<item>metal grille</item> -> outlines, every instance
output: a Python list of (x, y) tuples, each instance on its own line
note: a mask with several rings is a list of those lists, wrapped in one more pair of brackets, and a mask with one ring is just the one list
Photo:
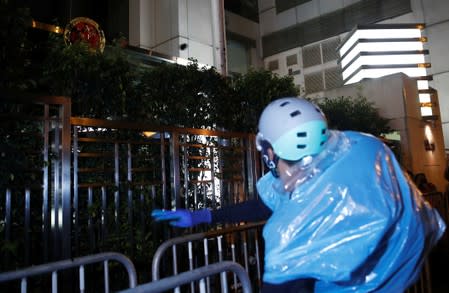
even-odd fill
[(316, 72), (318, 73), (314, 73), (308, 74), (304, 76), (305, 82), (305, 90), (307, 94), (308, 94), (324, 90), (323, 79), (322, 72)]
[(294, 48), (299, 47), (332, 37), (351, 30), (357, 25), (370, 24), (401, 15), (412, 11), (410, 0), (398, 0), (394, 1), (374, 0), (364, 0), (327, 14), (318, 17), (286, 28), (268, 35), (263, 36), (262, 40), (263, 52), (264, 57), (269, 56)]
[(151, 244), (170, 237), (177, 231), (152, 226), (149, 211), (155, 208), (171, 209), (183, 207), (195, 209), (205, 207), (213, 209), (223, 205), (255, 197), (255, 183), (260, 171), (261, 162), (258, 158), (254, 143), (254, 135), (179, 128), (166, 128), (131, 122), (70, 117), (70, 99), (50, 96), (45, 99), (21, 99), (15, 97), (4, 101), (0, 110), (2, 119), (1, 138), (7, 138), (11, 145), (7, 154), (13, 163), (1, 165), (2, 174), (14, 174), (14, 182), (9, 182), (5, 177), (0, 186), (0, 218), (5, 220), (0, 228), (4, 230), (0, 240), (14, 243), (22, 253), (16, 258), (9, 249), (0, 251), (0, 267), (9, 269), (82, 255), (110, 249), (125, 251), (132, 258), (144, 253), (151, 253)]
[(327, 69), (324, 71), (325, 81), (326, 88), (327, 90), (341, 87), (343, 85), (343, 81), (341, 73), (341, 69), (339, 67), (335, 67), (333, 68)]
[(302, 51), (303, 66), (306, 68), (313, 66), (318, 65), (322, 63), (320, 46), (321, 45), (317, 44), (316, 45), (312, 45), (304, 47)]
[(330, 39), (323, 42), (322, 41), (321, 47), (322, 45), (323, 62), (325, 63), (330, 61), (337, 60), (339, 57), (338, 53), (336, 49), (340, 43), (340, 38), (338, 37), (336, 38)]
[(279, 64), (278, 60), (271, 60), (273, 61), (269, 61), (268, 65), (268, 69), (271, 71), (278, 70), (279, 68)]
[(297, 54), (292, 54), (294, 55), (290, 55), (286, 57), (286, 60), (287, 66), (290, 66), (298, 64), (298, 61)]

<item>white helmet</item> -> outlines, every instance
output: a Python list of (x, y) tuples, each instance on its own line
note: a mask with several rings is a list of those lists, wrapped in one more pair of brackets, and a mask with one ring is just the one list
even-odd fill
[(328, 137), (327, 121), (322, 111), (314, 104), (302, 98), (293, 97), (279, 99), (272, 102), (265, 108), (260, 117), (258, 127), (259, 131), (256, 137), (256, 145), (258, 150), (263, 152), (264, 159), (270, 169), (275, 168), (277, 158), (273, 161), (267, 160), (266, 148), (271, 147), (276, 156), (282, 159), (290, 161), (296, 161), (300, 160), (306, 156), (314, 156), (321, 152)]

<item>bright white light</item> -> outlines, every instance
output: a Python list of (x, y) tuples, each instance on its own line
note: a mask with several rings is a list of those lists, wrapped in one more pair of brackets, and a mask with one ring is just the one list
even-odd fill
[(363, 65), (380, 65), (415, 64), (425, 63), (424, 55), (420, 54), (406, 54), (402, 55), (371, 55), (359, 56), (349, 67), (344, 69), (342, 73), (344, 80), (349, 76), (355, 71)]
[(422, 103), (430, 103), (431, 101), (431, 99), (430, 94), (426, 93), (420, 93), (419, 96), (419, 102)]
[(417, 77), (426, 75), (426, 68), (418, 67), (416, 68), (379, 68), (363, 69), (361, 70), (345, 83), (346, 84), (356, 83), (365, 78), (378, 78), (383, 76), (401, 72), (411, 77)]
[[(180, 65), (186, 66), (192, 64), (193, 64), (194, 61), (189, 60), (184, 58), (178, 57), (176, 59), (176, 63)], [(198, 68), (204, 68), (209, 69), (212, 67), (206, 64), (198, 63), (197, 62)]]
[(387, 38), (421, 38), (421, 30), (417, 28), (411, 28), (409, 29), (361, 29), (356, 31), (346, 42), (340, 49), (340, 56), (344, 55), (349, 49), (358, 39), (367, 38), (367, 39), (380, 38), (386, 39)]
[(429, 84), (428, 80), (417, 80), (417, 85), (419, 90), (429, 89)]
[(414, 41), (412, 42), (363, 42), (359, 43), (353, 48), (348, 53), (340, 62), (342, 67), (345, 67), (347, 63), (349, 63), (355, 56), (361, 52), (371, 52), (394, 51), (406, 51), (419, 50), (423, 50), (423, 43), (418, 41)]
[(431, 116), (433, 115), (432, 108), (430, 107), (422, 107), (420, 108), (421, 110), (421, 116)]
[(433, 141), (434, 139), (432, 130), (430, 126), (428, 125), (426, 125), (424, 130), (425, 132), (425, 136), (429, 141)]
[[(427, 40), (421, 36), (421, 24), (414, 28), (379, 28), (359, 29), (352, 34), (340, 48), (339, 52), (341, 57), (339, 61), (343, 70), (342, 77), (346, 84), (350, 84), (358, 82), (366, 78), (378, 78), (383, 76), (401, 72), (411, 77), (420, 77), (427, 76), (427, 71), (426, 66), (421, 66), (426, 63), (423, 48), (423, 43)], [(420, 109), (422, 116), (432, 116), (431, 98), (429, 93), (419, 93), (419, 100), (422, 106)], [(417, 80), (417, 86), (419, 90), (429, 89), (429, 84), (427, 80)], [(391, 68), (385, 67), (401, 66), (401, 64), (408, 65), (403, 67)], [(388, 52), (399, 52), (396, 54), (391, 54), (387, 55)], [(391, 38), (391, 42), (387, 41)]]

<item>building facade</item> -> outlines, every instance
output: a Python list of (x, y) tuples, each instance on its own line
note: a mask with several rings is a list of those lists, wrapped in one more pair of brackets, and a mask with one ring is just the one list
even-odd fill
[[(162, 0), (94, 1), (65, 1), (45, 0), (54, 11), (42, 9), (43, 5), (34, 5), (34, 11), (49, 19), (51, 14), (61, 15), (63, 22), (79, 16), (86, 16), (98, 21), (109, 39), (121, 34), (125, 35), (131, 48), (140, 49), (139, 53), (143, 59), (156, 56), (171, 62), (183, 63), (193, 58), (201, 65), (213, 66), (224, 75), (244, 73), (251, 68), (264, 68), (282, 76), (291, 75), (301, 94), (310, 97), (331, 97), (340, 93), (356, 97), (357, 86), (343, 86), (342, 70), (337, 49), (356, 26), (378, 24), (401, 24), (424, 23), (423, 34), (426, 38), (425, 48), (428, 52), (425, 62), (431, 65), (426, 71), (431, 78), (429, 85), (435, 94), (431, 100), (436, 114), (432, 123), (435, 137), (439, 136), (439, 127), (441, 127), (442, 139), (437, 138), (434, 142), (435, 149), (449, 152), (449, 60), (447, 56), (449, 45), (449, 2), (444, 0), (235, 0)], [(431, 152), (426, 152), (428, 160), (410, 163), (410, 167), (415, 172), (427, 172), (433, 168), (431, 177), (437, 178), (446, 164), (446, 160), (438, 155), (431, 156)], [(391, 104), (374, 91), (363, 94), (375, 103), (383, 115), (396, 119), (387, 111)], [(419, 139), (415, 148), (422, 149), (425, 128), (421, 122), (414, 124), (412, 131), (419, 132), (423, 139)], [(396, 93), (390, 99), (404, 99), (396, 90), (390, 91), (386, 85), (378, 84), (379, 93)], [(411, 143), (402, 132), (401, 143)], [(407, 111), (398, 111), (393, 115), (409, 115)], [(368, 82), (364, 81), (357, 84), (370, 88)], [(407, 99), (419, 99), (408, 95)]]
[(449, 60), (446, 56), (449, 45), (449, 18), (447, 13), (449, 6), (449, 2), (442, 0), (400, 0), (396, 1), (374, 0), (357, 1), (351, 0), (302, 0), (290, 1), (260, 0), (259, 5), (259, 22), (261, 43), (260, 52), (263, 58), (265, 67), (281, 75), (293, 75), (295, 83), (300, 87), (305, 95), (312, 96), (325, 96), (327, 91), (341, 87), (343, 83), (337, 48), (346, 35), (357, 25), (374, 24), (424, 23), (425, 27), (423, 34), (428, 38), (424, 48), (429, 50), (428, 61), (432, 66), (427, 71), (432, 78), (428, 84), (438, 92), (439, 101), (440, 119), (443, 129), (445, 150), (449, 150)]

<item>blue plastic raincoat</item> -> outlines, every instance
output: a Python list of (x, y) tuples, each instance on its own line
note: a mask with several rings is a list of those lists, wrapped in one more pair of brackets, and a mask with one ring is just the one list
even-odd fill
[(331, 131), (330, 137), (325, 150), (305, 178), (298, 179), (293, 192), (281, 192), (278, 187), (280, 180), (268, 173), (257, 182), (258, 191), (263, 201), (274, 212), (266, 224), (263, 233), (265, 241), (265, 263), (264, 282), (277, 284), (296, 279), (307, 278), (315, 278), (317, 282), (315, 288), (316, 292), (401, 292), (417, 280), (424, 258), (429, 250), (443, 234), (445, 226), (438, 213), (425, 201), (420, 193), (404, 174), (390, 149), (381, 142), (372, 136), (354, 132)]

